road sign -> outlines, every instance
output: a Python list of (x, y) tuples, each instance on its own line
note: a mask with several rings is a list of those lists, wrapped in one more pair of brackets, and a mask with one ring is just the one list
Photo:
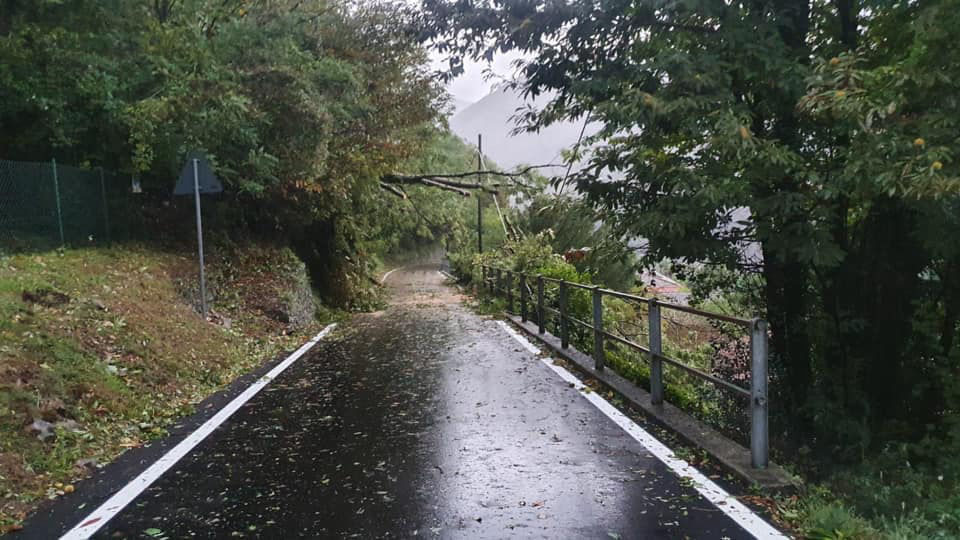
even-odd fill
[[(194, 194), (195, 188), (195, 178), (194, 174), (196, 173), (196, 183), (200, 194), (210, 194), (219, 193), (223, 191), (222, 185), (215, 175), (209, 162), (203, 154), (198, 152), (191, 152), (188, 156), (173, 193), (176, 195), (189, 195)], [(197, 160), (196, 170), (194, 170), (194, 160)]]
[(210, 165), (202, 153), (192, 152), (189, 156), (174, 190), (174, 195), (194, 195), (195, 203), (198, 244), (199, 268), (199, 279), (202, 315), (206, 319), (208, 310), (207, 305), (205, 279), (202, 225), (200, 195), (223, 192), (222, 185), (214, 174)]

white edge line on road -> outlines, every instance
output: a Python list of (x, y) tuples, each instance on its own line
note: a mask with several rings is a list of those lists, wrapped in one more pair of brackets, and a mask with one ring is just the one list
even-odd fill
[(380, 281), (381, 284), (384, 284), (387, 278), (394, 272), (398, 270), (403, 267), (398, 267), (389, 271), (384, 274)]
[(84, 540), (90, 537), (209, 435), (242, 406), (334, 329), (337, 323), (332, 323), (267, 373), (258, 379), (208, 420), (116, 493), (99, 507), (83, 519), (72, 529), (59, 538), (61, 540)]
[[(757, 539), (784, 539), (788, 538), (715, 483), (685, 461), (675, 456), (671, 450), (595, 392), (583, 392), (586, 387), (576, 376), (566, 369), (551, 362), (549, 358), (541, 357), (540, 360), (567, 382), (575, 386), (579, 393), (630, 435), (681, 478), (688, 478), (699, 493)], [(503, 321), (497, 321), (499, 325), (525, 348), (533, 354), (539, 355), (541, 350)]]

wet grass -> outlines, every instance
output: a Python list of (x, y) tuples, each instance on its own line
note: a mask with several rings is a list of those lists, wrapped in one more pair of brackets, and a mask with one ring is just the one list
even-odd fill
[[(320, 326), (317, 322), (294, 328), (277, 317), (282, 291), (293, 289), (292, 282), (302, 279), (302, 266), (289, 251), (260, 246), (232, 246), (220, 257), (212, 256), (211, 267), (220, 292), (211, 323), (203, 320), (191, 307), (184, 283), (193, 276), (194, 262), (187, 254), (158, 252), (142, 245), (45, 252), (0, 258), (0, 530), (15, 530), (21, 520), (44, 499), (58, 497), (73, 490), (73, 483), (89, 473), (89, 464), (109, 462), (123, 451), (166, 434), (166, 426), (193, 409), (193, 405), (260, 363), (296, 346)], [(36, 421), (52, 433), (42, 441), (30, 427)]]

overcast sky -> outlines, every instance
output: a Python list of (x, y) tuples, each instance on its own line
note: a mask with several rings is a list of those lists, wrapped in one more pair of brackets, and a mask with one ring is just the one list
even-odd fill
[[(473, 61), (468, 59), (464, 60), (465, 73), (447, 84), (447, 90), (457, 99), (472, 103), (477, 101), (487, 95), (498, 82), (511, 77), (513, 72), (510, 65), (513, 61), (523, 56), (518, 51), (496, 55), (491, 63)], [(431, 65), (434, 69), (446, 69), (448, 65), (444, 60), (443, 56), (434, 51), (430, 51)], [(485, 79), (485, 74), (488, 69), (494, 74), (494, 78)]]

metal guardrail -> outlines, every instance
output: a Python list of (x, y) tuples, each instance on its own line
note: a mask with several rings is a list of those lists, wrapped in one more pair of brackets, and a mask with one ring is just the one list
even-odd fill
[[(550, 313), (557, 316), (562, 349), (569, 347), (570, 322), (593, 331), (593, 356), (596, 370), (603, 370), (605, 366), (604, 340), (608, 339), (647, 354), (650, 362), (650, 392), (652, 405), (662, 405), (664, 398), (663, 362), (673, 366), (749, 401), (751, 421), (750, 443), (751, 463), (754, 468), (766, 468), (769, 462), (768, 419), (768, 345), (767, 322), (760, 319), (744, 319), (612, 290), (535, 275), (536, 290), (530, 288), (531, 276), (481, 264), (482, 281), (488, 288), (490, 294), (503, 293), (508, 301), (507, 310), (515, 313), (515, 286), (519, 293), (521, 319), (526, 323), (530, 314), (530, 295), (535, 294), (534, 312), (540, 334), (546, 333), (545, 314)], [(664, 355), (662, 349), (662, 332), (661, 313), (663, 309), (677, 311), (737, 325), (747, 329), (750, 334), (751, 366), (750, 389), (746, 389)], [(603, 296), (608, 296), (639, 304), (646, 304), (648, 308), (649, 345), (645, 347), (626, 338), (611, 333), (603, 329)], [(574, 318), (568, 313), (570, 288), (589, 291), (592, 296), (593, 324)], [(558, 308), (545, 305), (545, 288), (547, 283), (558, 284)]]

